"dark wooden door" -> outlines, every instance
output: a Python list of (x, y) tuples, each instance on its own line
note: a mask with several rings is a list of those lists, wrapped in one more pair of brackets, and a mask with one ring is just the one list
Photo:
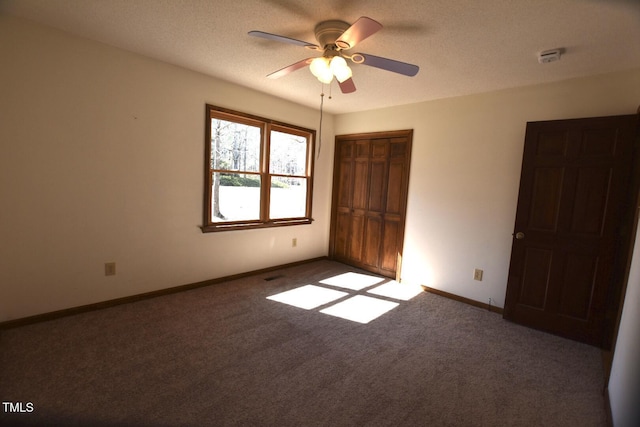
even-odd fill
[(403, 242), (412, 136), (412, 130), (390, 132), (337, 136), (336, 139), (330, 247), (330, 257), (337, 260), (395, 279), (400, 269)]
[(632, 169), (637, 125), (637, 115), (527, 123), (522, 170), (504, 314), (505, 319), (605, 348), (609, 345), (626, 264), (633, 209)]

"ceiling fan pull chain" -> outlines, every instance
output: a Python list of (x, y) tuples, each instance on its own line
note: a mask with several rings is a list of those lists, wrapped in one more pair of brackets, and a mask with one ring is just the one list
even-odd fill
[(324, 92), (324, 86), (323, 83), (321, 87), (320, 102), (320, 118), (319, 122), (318, 139), (318, 150), (316, 159), (319, 159), (321, 150), (322, 142), (322, 130), (323, 114)]

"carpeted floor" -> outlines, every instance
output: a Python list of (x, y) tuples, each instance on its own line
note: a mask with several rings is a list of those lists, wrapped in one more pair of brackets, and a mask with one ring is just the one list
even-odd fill
[[(506, 322), (497, 314), (431, 294), (420, 293), (408, 301), (369, 293), (381, 283), (356, 290), (320, 283), (323, 279), (350, 272), (365, 273), (339, 263), (324, 260), (198, 289), (7, 330), (0, 332), (0, 399), (4, 402), (31, 402), (33, 412), (9, 413), (0, 407), (0, 425), (167, 426), (598, 426), (606, 426), (603, 396), (603, 374), (599, 349)], [(337, 303), (353, 296), (368, 297), (398, 306), (366, 324), (323, 313), (337, 301), (307, 310), (266, 298), (310, 284), (347, 293)]]

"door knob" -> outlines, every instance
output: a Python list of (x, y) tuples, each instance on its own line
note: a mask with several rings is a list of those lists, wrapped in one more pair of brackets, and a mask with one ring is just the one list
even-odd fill
[(525, 235), (523, 232), (518, 232), (516, 233), (515, 234), (515, 238), (519, 240), (524, 239)]

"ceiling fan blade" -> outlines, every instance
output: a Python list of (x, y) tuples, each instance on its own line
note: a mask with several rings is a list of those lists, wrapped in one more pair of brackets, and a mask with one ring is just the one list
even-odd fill
[(415, 65), (402, 62), (390, 59), (367, 54), (358, 53), (358, 54), (352, 56), (358, 55), (365, 59), (360, 63), (370, 66), (412, 77), (418, 73), (419, 67)]
[(313, 58), (308, 58), (303, 60), (302, 60), (272, 73), (266, 77), (272, 79), (277, 79), (308, 65)]
[(341, 49), (349, 49), (354, 47), (358, 43), (380, 30), (382, 26), (380, 23), (370, 18), (362, 16), (352, 25), (336, 40), (335, 44)]
[(350, 78), (341, 83), (339, 82), (338, 82), (340, 89), (343, 94), (347, 94), (352, 93), (356, 91), (356, 88), (352, 78)]
[(275, 41), (297, 45), (313, 49), (320, 49), (317, 45), (303, 41), (283, 36), (273, 34), (260, 31), (249, 31), (248, 35), (265, 39)]

